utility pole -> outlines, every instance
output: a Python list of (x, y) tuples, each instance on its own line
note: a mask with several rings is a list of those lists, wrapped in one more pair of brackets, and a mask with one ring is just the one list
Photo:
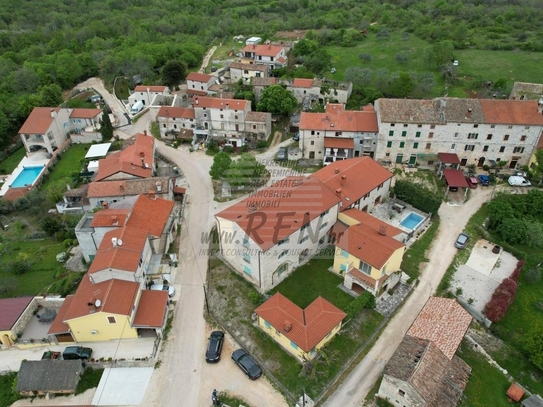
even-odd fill
[(202, 286), (204, 291), (205, 301), (207, 313), (210, 314), (208, 299), (206, 290), (205, 285), (204, 283)]

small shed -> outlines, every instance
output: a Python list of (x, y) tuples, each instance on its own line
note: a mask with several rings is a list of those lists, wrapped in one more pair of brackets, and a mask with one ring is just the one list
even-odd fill
[(99, 144), (96, 144), (91, 146), (85, 156), (86, 159), (95, 158), (101, 158), (106, 156), (112, 144), (113, 143), (103, 143)]
[(33, 396), (50, 394), (74, 394), (84, 369), (82, 360), (42, 360), (34, 361), (22, 360), (20, 369), (18, 373), (16, 391), (24, 396)]
[(516, 402), (520, 402), (525, 392), (524, 389), (515, 383), (512, 383), (506, 393), (510, 400), (512, 400)]
[(8, 298), (0, 299), (0, 325), (0, 344), (8, 348), (14, 343), (17, 337), (17, 333), (22, 331), (25, 323), (23, 316), (28, 307), (31, 305), (33, 297), (28, 297)]
[(532, 395), (521, 402), (522, 407), (543, 407), (543, 399), (541, 396), (537, 395)]

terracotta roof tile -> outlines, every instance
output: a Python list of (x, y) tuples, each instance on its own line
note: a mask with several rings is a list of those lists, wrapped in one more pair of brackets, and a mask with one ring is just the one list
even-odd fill
[(324, 147), (327, 148), (337, 148), (350, 149), (354, 149), (354, 139), (352, 138), (334, 137), (325, 137), (324, 140)]
[(8, 188), (6, 192), (2, 197), (3, 200), (14, 202), (18, 199), (25, 196), (26, 195), (30, 192), (31, 188), (32, 187), (23, 187), (13, 188)]
[(132, 326), (143, 327), (159, 328), (163, 326), (167, 310), (168, 298), (168, 291), (164, 290), (142, 290), (139, 302), (134, 319)]
[[(153, 178), (113, 181), (91, 182), (88, 186), (88, 191), (87, 196), (91, 198), (126, 196), (146, 194), (152, 189), (157, 195), (164, 194), (169, 192), (169, 177), (153, 177)], [(160, 184), (161, 191), (157, 192), (157, 184)]]
[(386, 280), (389, 276), (386, 274), (382, 275), (379, 279), (375, 279), (359, 270), (360, 269), (352, 268), (347, 272), (347, 274), (352, 276), (355, 280), (366, 283), (368, 285), (373, 289), (375, 289), (376, 285), (380, 287), (382, 282)]
[(190, 108), (176, 107), (166, 106), (162, 106), (158, 112), (157, 117), (171, 118), (175, 118), (194, 119), (195, 115), (194, 109)]
[(145, 230), (151, 235), (155, 237), (161, 236), (167, 223), (169, 217), (174, 207), (174, 202), (172, 201), (159, 198), (153, 198), (147, 195), (140, 195), (134, 205), (130, 216), (126, 224), (130, 226)]
[(426, 339), (432, 341), (445, 355), (448, 359), (452, 359), (470, 324), (472, 319), (471, 315), (454, 299), (431, 297), (427, 302), (409, 329), (407, 335), (422, 339)]
[(29, 297), (8, 298), (0, 299), (0, 331), (5, 330), (10, 330), (17, 321), (24, 311), (28, 306), (34, 297), (28, 296)]
[(240, 63), (236, 62), (232, 62), (229, 66), (231, 70), (232, 68), (237, 69), (252, 71), (257, 71), (264, 72), (269, 68), (265, 65), (249, 64)]
[(97, 116), (101, 113), (102, 113), (102, 109), (77, 108), (74, 108), (71, 114), (70, 113), (70, 118), (93, 118)]
[(46, 133), (46, 132), (55, 119), (51, 116), (52, 112), (59, 112), (61, 108), (41, 107), (35, 107), (32, 111), (19, 131), (19, 134), (42, 134)]
[(457, 154), (455, 153), (438, 153), (438, 157), (441, 162), (445, 164), (460, 164), (460, 159), (459, 159)]
[(252, 78), (252, 85), (255, 86), (270, 86), (276, 84), (276, 78), (274, 77), (256, 77)]
[(148, 89), (150, 92), (161, 93), (165, 92), (168, 88), (167, 86), (160, 86), (156, 85), (152, 86), (140, 85), (134, 88), (134, 91), (141, 92), (146, 92)]
[(187, 89), (187, 94), (199, 96), (206, 96), (208, 93), (206, 91), (193, 89)]
[(65, 323), (66, 319), (65, 316), (68, 310), (69, 309), (74, 298), (74, 295), (67, 295), (57, 313), (57, 315), (50, 327), (48, 333), (49, 335), (56, 334), (60, 334), (69, 332), (69, 327), (67, 323)]
[(277, 46), (261, 44), (262, 45), (248, 45), (241, 51), (245, 53), (247, 52), (254, 53), (258, 56), (265, 56), (276, 57), (285, 48), (281, 46)]
[(525, 392), (524, 390), (515, 383), (512, 383), (506, 393), (508, 397), (516, 402), (520, 402)]
[(97, 211), (94, 215), (91, 223), (91, 227), (110, 227), (114, 226), (121, 227), (125, 225), (127, 219), (131, 212), (131, 209), (104, 209)]
[[(301, 177), (289, 177), (256, 192), (251, 196), (229, 207), (216, 215), (216, 217), (227, 219), (236, 223), (249, 234), (252, 240), (256, 242), (262, 250), (267, 250), (286, 237), (340, 202), (339, 198), (322, 183), (318, 179)], [(262, 225), (255, 229), (253, 223), (262, 221)], [(279, 222), (282, 227), (277, 229)]]
[(192, 104), (194, 108), (205, 108), (226, 109), (237, 110), (245, 110), (249, 103), (247, 100), (233, 99), (229, 99), (210, 97), (192, 97)]
[(385, 227), (387, 228), (386, 232), (388, 236), (395, 237), (402, 234), (403, 231), (373, 216), (356, 208), (352, 208), (342, 212), (342, 214), (347, 216), (357, 221), (362, 224), (367, 226), (379, 232), (381, 227)]
[(198, 82), (207, 83), (215, 77), (212, 75), (202, 73), (192, 72), (186, 77), (187, 82), (188, 80)]
[[(310, 177), (317, 178), (336, 194), (338, 190), (342, 191), (337, 195), (342, 199), (342, 209), (346, 209), (370, 192), (391, 178), (393, 174), (385, 168), (369, 157), (360, 157), (335, 162), (319, 170)], [(342, 179), (343, 175), (347, 178)]]
[(486, 118), (486, 123), (499, 124), (524, 125), (534, 125), (543, 126), (543, 115), (538, 112), (538, 101), (534, 100), (508, 100), (486, 99), (480, 100), (485, 120)]
[(262, 112), (257, 112), (249, 111), (244, 119), (248, 122), (266, 122), (269, 117), (271, 121), (271, 115), (270, 113)]
[(306, 352), (310, 351), (335, 327), (344, 319), (347, 314), (320, 296), (303, 310), (278, 292), (256, 309), (255, 313), (270, 324), (276, 329)]
[(311, 88), (313, 85), (313, 79), (309, 79), (295, 78), (292, 85), (293, 87), (306, 88)]
[(358, 111), (344, 110), (343, 105), (336, 105), (328, 106), (325, 113), (321, 113), (301, 112), (299, 130), (343, 131), (354, 132), (378, 132), (377, 115), (375, 111), (368, 110)]

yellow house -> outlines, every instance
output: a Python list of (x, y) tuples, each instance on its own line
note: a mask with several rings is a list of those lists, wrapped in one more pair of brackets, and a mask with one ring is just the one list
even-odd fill
[(406, 247), (401, 241), (403, 237), (402, 231), (364, 212), (353, 208), (338, 214), (338, 221), (331, 230), (332, 242), (335, 246), (333, 270), (344, 277), (344, 287), (359, 293), (367, 290), (377, 297), (387, 290), (393, 288), (400, 279), (400, 267)]
[(258, 317), (258, 326), (269, 335), (286, 350), (301, 361), (312, 359), (316, 356), (316, 352), (332, 339), (341, 328), (342, 322), (347, 314), (320, 296), (303, 310), (280, 293), (276, 293), (254, 311)]
[(19, 297), (17, 298), (12, 298), (0, 299), (0, 344), (5, 347), (8, 348), (14, 344), (17, 338), (17, 333), (22, 331), (26, 322), (24, 319), (25, 312), (31, 304), (34, 297)]

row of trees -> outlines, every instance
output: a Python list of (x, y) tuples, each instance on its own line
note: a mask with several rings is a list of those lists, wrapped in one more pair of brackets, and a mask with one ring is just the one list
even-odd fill
[(220, 152), (215, 155), (213, 163), (209, 173), (212, 179), (227, 181), (232, 185), (237, 186), (261, 186), (267, 180), (267, 173), (264, 165), (258, 162), (253, 154), (249, 153), (243, 153), (236, 161), (232, 160), (229, 154), (225, 152)]
[(402, 179), (396, 181), (393, 192), (396, 197), (401, 200), (410, 204), (416, 208), (427, 213), (437, 214), (443, 198), (437, 193), (422, 185), (408, 180), (400, 180)]

